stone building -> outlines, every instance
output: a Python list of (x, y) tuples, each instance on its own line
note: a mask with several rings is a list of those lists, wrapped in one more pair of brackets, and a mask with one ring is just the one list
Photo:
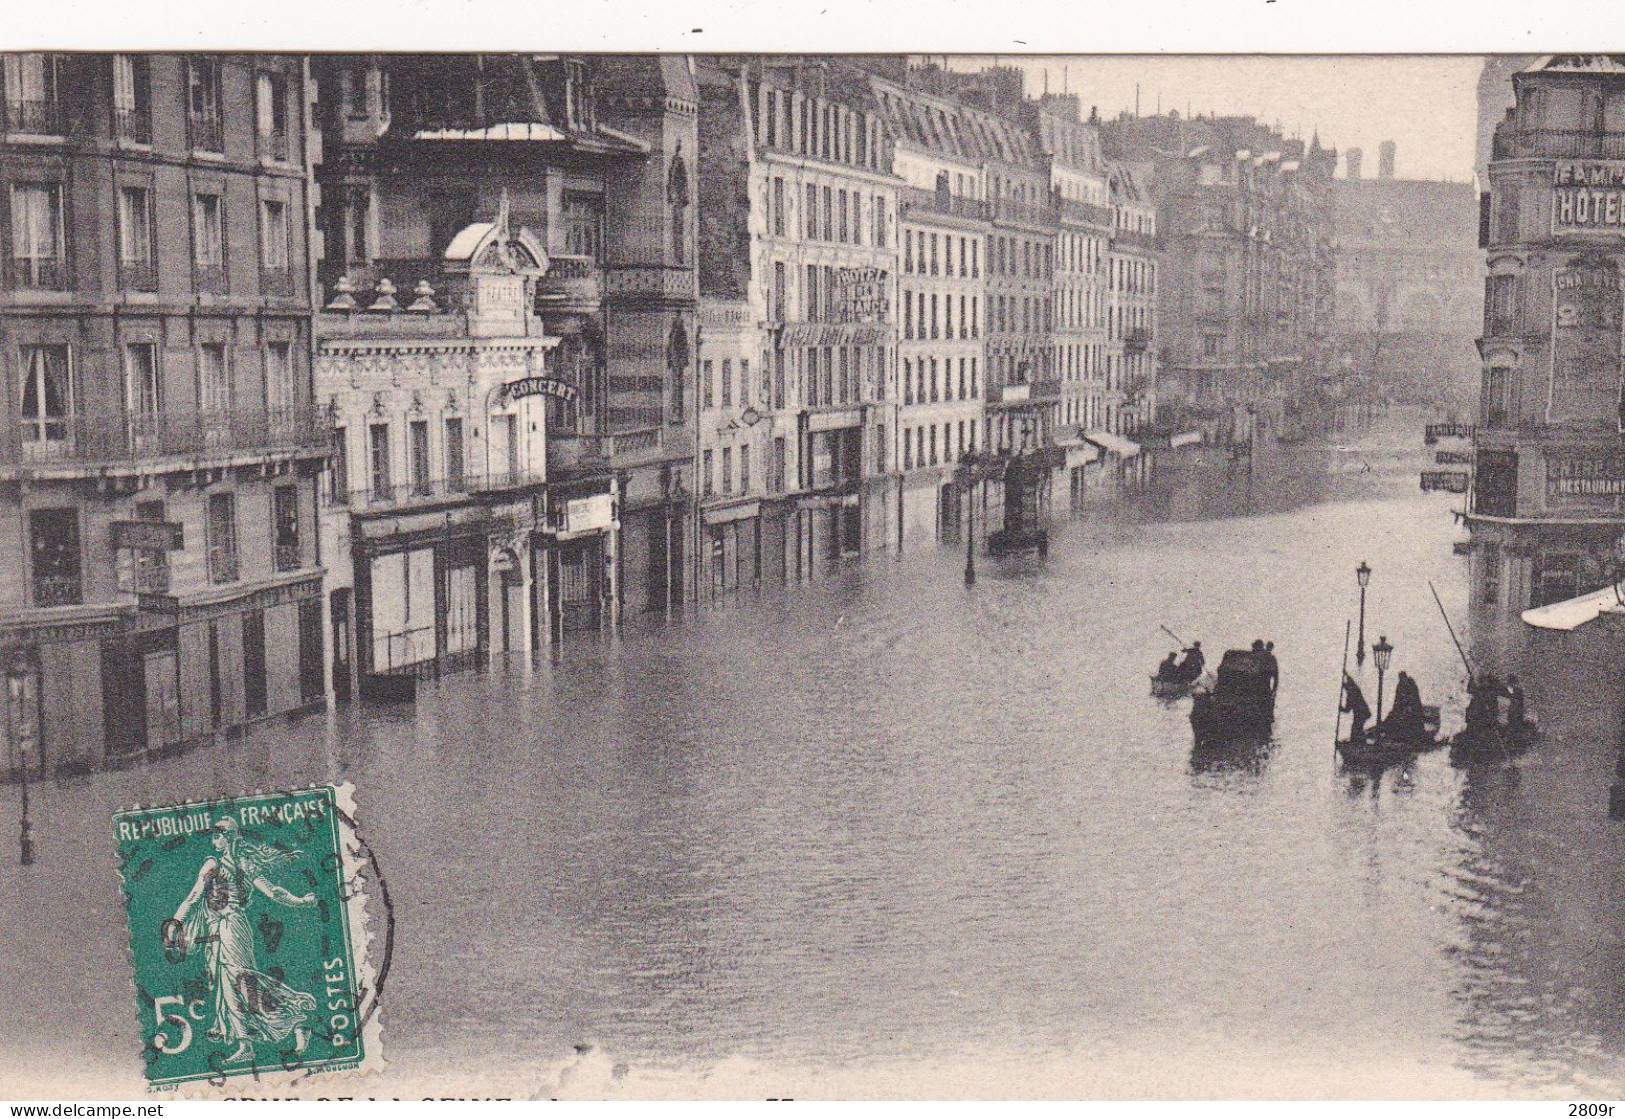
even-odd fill
[(1159, 257), (1156, 205), (1149, 186), (1150, 165), (1115, 162), (1108, 169), (1113, 228), (1107, 258), (1105, 377), (1106, 403), (1104, 422), (1097, 438), (1114, 458), (1117, 471), (1125, 478), (1142, 478), (1148, 469), (1136, 443), (1122, 437), (1150, 434), (1156, 421), (1158, 365), (1156, 349)]
[(1159, 348), (1159, 394), (1175, 426), (1198, 425), (1219, 437), (1247, 442), (1261, 432), (1293, 439), (1314, 427), (1322, 410), (1327, 372), (1325, 345), (1334, 305), (1329, 194), (1337, 153), (1321, 146), (1317, 135), (1308, 146), (1248, 117), (1183, 118), (1171, 113), (1156, 117), (1123, 117), (1102, 126), (1108, 154), (1124, 162), (1149, 163), (1164, 261), (1159, 278), (1162, 332)]
[[(760, 375), (746, 393), (767, 404), (722, 403), (721, 385), (713, 385), (713, 407), (729, 410), (712, 445), (711, 506), (706, 508), (703, 453), (701, 467), (701, 534), (728, 520), (758, 518), (762, 563), (772, 579), (808, 579), (829, 570), (843, 558), (889, 547), (894, 538), (899, 498), (895, 468), (897, 192), (882, 122), (870, 108), (865, 72), (849, 64), (799, 58), (711, 58), (700, 59), (704, 231), (701, 268), (702, 296), (720, 304), (747, 305), (746, 319), (719, 336), (716, 351), (700, 355), (720, 377), (722, 361), (755, 360)], [(733, 513), (721, 489), (723, 452), (748, 445), (768, 460), (752, 480), (768, 497)], [(710, 553), (727, 564), (728, 535), (738, 530), (722, 530), (722, 552), (711, 533)]]
[(1472, 626), (1481, 656), (1489, 663), (1515, 663), (1524, 646), (1519, 614), (1616, 580), (1620, 534), (1625, 530), (1625, 460), (1619, 440), (1625, 425), (1621, 377), (1622, 256), (1619, 231), (1625, 226), (1625, 57), (1572, 55), (1542, 57), (1512, 77), (1516, 103), (1495, 127), (1483, 236), (1487, 270), (1481, 340), (1482, 385), (1475, 442), (1471, 499)]
[[(438, 543), (413, 549), (435, 555), (435, 623), (435, 656), (403, 638), (417, 671), (482, 663), (500, 652), (524, 653), (574, 630), (607, 626), (628, 612), (666, 611), (687, 597), (693, 439), (696, 93), (686, 60), (622, 56), (441, 55), (437, 56), (323, 56), (316, 62), (323, 147), (317, 220), (326, 248), (318, 271), (332, 316), (323, 316), (323, 353), (333, 379), (317, 392), (340, 419), (371, 382), (340, 356), (374, 344), (373, 364), (397, 365), (372, 414), (388, 419), (389, 456), (409, 473), (378, 472), (373, 420), (344, 422), (350, 461), (368, 463), (332, 492), (364, 493), (395, 510), (427, 503), (481, 508), (497, 526), (463, 531), (443, 522)], [(349, 639), (361, 676), (392, 672), (378, 621), (428, 638), (421, 618), (385, 601), (363, 602), (376, 550), (354, 531), (372, 515), (351, 505), (350, 554), (357, 564), (352, 586), (336, 571), (330, 596), (334, 663), (344, 663)], [(490, 544), (457, 551), (456, 566), (475, 570), (474, 631), (448, 650), (446, 569), (454, 535), (481, 536)], [(531, 512), (490, 509), (492, 490), (500, 490)], [(475, 283), (469, 273), (490, 266), (508, 270), (508, 280)], [(536, 378), (537, 396), (500, 385)], [(559, 528), (571, 507), (579, 511), (574, 528)]]
[(1481, 322), (1481, 261), (1476, 245), (1476, 204), (1471, 184), (1386, 178), (1364, 179), (1352, 150), (1346, 178), (1334, 181), (1332, 190), (1336, 243), (1336, 319), (1329, 334), (1330, 360), (1376, 394), (1395, 400), (1469, 410), (1476, 395), (1478, 364), (1473, 342)]
[(0, 401), (0, 549), (13, 576), (0, 581), (0, 655), (7, 677), (4, 769), (64, 772), (125, 763), (323, 703), (321, 568), (316, 529), (316, 483), (327, 440), (311, 395), (311, 309), (307, 228), (306, 74), (293, 56), (136, 54), (0, 56), (4, 74), (0, 175), (5, 191), (4, 277), (0, 289)]
[(980, 449), (985, 432), (983, 385), (985, 365), (983, 318), (986, 297), (985, 258), (989, 226), (983, 163), (989, 152), (977, 135), (986, 115), (952, 100), (877, 77), (871, 81), (876, 104), (893, 139), (893, 170), (907, 185), (901, 191), (902, 237), (898, 283), (901, 307), (898, 343), (898, 463), (903, 479), (899, 546), (957, 538), (964, 513), (953, 470), (968, 452)]

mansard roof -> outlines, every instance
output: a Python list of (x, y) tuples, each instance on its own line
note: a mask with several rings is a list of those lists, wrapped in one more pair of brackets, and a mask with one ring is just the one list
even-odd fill
[(1031, 135), (1019, 125), (994, 114), (951, 99), (925, 94), (876, 77), (871, 80), (878, 109), (897, 141), (967, 162), (997, 161), (1033, 167), (1042, 166), (1043, 160)]

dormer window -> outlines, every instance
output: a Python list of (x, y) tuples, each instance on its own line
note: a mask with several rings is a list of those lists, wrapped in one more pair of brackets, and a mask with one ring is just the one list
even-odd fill
[(567, 100), (570, 127), (583, 131), (593, 131), (596, 126), (592, 89), (586, 66), (582, 62), (570, 61), (566, 63)]

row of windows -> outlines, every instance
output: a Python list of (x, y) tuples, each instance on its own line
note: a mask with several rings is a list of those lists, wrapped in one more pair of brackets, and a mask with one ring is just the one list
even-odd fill
[(959, 332), (955, 333), (955, 296), (942, 294), (939, 301), (938, 293), (911, 292), (905, 290), (902, 295), (903, 307), (903, 339), (978, 338), (981, 334), (978, 296), (957, 296)]
[(881, 165), (881, 134), (878, 120), (874, 116), (839, 104), (760, 84), (756, 92), (758, 142), (802, 154), (879, 170)]
[(937, 357), (914, 360), (905, 358), (901, 363), (904, 398), (903, 404), (930, 403), (945, 400), (969, 400), (978, 396), (976, 357), (958, 359), (957, 394), (954, 373), (954, 358), (942, 358), (939, 380), (939, 365)]
[(1117, 257), (1110, 260), (1109, 283), (1112, 290), (1136, 293), (1153, 293), (1155, 289), (1155, 268), (1151, 261)]
[[(702, 407), (708, 409), (716, 407), (719, 400), (722, 407), (731, 407), (734, 403), (734, 359), (725, 358), (720, 361), (720, 380), (717, 380), (713, 360), (707, 359), (702, 362), (701, 389)], [(752, 400), (751, 366), (749, 360), (741, 358), (738, 363), (737, 399), (741, 407), (748, 406)]]
[[(79, 509), (74, 507), (32, 508), (27, 517), (30, 602), (41, 608), (82, 605), (89, 594)], [(239, 546), (237, 495), (232, 491), (208, 493), (205, 509), (205, 542), (208, 580), (216, 585), (238, 582), (244, 575)], [(304, 565), (298, 487), (291, 484), (275, 486), (271, 492), (271, 560), (275, 572), (299, 571)], [(117, 564), (119, 592), (168, 594), (171, 585), (168, 552), (121, 548)], [(168, 519), (163, 501), (149, 501), (136, 503), (136, 519), (157, 523)]]
[[(737, 447), (722, 447), (719, 454), (712, 449), (705, 449), (702, 454), (702, 496), (708, 498), (718, 495), (749, 494), (753, 486), (752, 463), (752, 447), (748, 444), (742, 444)], [(784, 493), (786, 478), (786, 441), (784, 437), (775, 437), (772, 447), (772, 457), (765, 482), (767, 493)], [(737, 486), (736, 491), (734, 468), (736, 460), (738, 465)], [(717, 460), (720, 459), (720, 486), (716, 468)]]
[[(976, 450), (977, 421), (973, 419), (903, 428), (903, 470), (937, 465), (941, 462), (952, 463), (963, 457), (967, 452)], [(939, 432), (940, 436), (940, 461), (939, 456)]]
[[(904, 230), (904, 273), (937, 276), (980, 277), (979, 239), (961, 235), (919, 232)], [(942, 250), (939, 269), (939, 236)]]
[[(90, 83), (92, 77), (73, 67), (104, 64), (111, 68), (111, 135), (135, 146), (152, 144), (153, 93), (148, 56), (118, 53), (103, 60), (84, 55), (71, 59), (47, 53), (18, 53), (3, 56), (5, 130), (13, 139), (25, 135), (60, 136), (72, 130), (71, 99)], [(217, 59), (194, 55), (183, 60), (184, 100), (188, 145), (196, 151), (224, 153), (221, 64)], [(256, 151), (263, 157), (284, 162), (290, 158), (290, 84), (282, 73), (259, 71), (254, 75)]]
[(995, 235), (990, 238), (990, 270), (992, 274), (1046, 280), (1053, 278), (1053, 246), (1048, 242), (1025, 237)]
[(992, 317), (990, 332), (1008, 332), (1021, 333), (1048, 332), (1052, 330), (1052, 315), (1049, 300), (1037, 297), (1021, 297), (998, 295), (989, 300)]
[[(365, 489), (352, 489), (348, 429), (339, 425), (332, 430), (332, 451), (329, 467), (329, 485), (332, 499), (339, 502), (389, 502), (405, 496), (427, 496), (439, 490), (452, 493), (461, 492), (468, 482), (464, 419), (459, 416), (446, 416), (441, 422), (439, 458), (442, 469), (436, 470), (431, 444), (430, 421), (421, 418), (406, 421), (407, 478), (398, 481), (394, 466), (393, 424), (386, 420), (366, 425), (367, 476)], [(506, 448), (507, 474), (520, 474), (518, 415), (501, 414), (490, 417), (492, 443)]]
[(1057, 236), (1057, 268), (1063, 271), (1095, 273), (1104, 257), (1104, 239), (1073, 233), (1062, 233)]
[[(164, 454), (198, 445), (234, 445), (231, 423), (238, 408), (232, 348), (223, 343), (200, 343), (195, 347), (197, 413), (210, 420), (196, 431), (189, 425), (164, 423), (165, 415), (180, 414), (166, 406), (161, 349), (156, 343), (140, 342), (123, 345), (121, 359), (124, 382), (124, 413), (105, 416), (86, 414), (79, 407), (78, 369), (71, 344), (24, 345), (18, 351), (18, 414), (26, 455), (38, 459), (71, 456), (81, 443), (87, 451), (115, 448)], [(269, 424), (296, 422), (295, 409), (305, 399), (290, 342), (270, 342), (263, 348), (263, 402)], [(267, 439), (277, 433), (267, 427)]]
[[(889, 317), (890, 276), (887, 270), (879, 270), (874, 281), (863, 285), (862, 291), (856, 294), (844, 282), (849, 270), (827, 265), (805, 265), (804, 281), (801, 292), (802, 322), (886, 322)], [(794, 296), (789, 289), (789, 269), (785, 262), (775, 261), (772, 268), (771, 289), (767, 295), (771, 321), (787, 322)]]
[[(884, 196), (878, 193), (866, 198), (862, 191), (808, 183), (804, 187), (802, 214), (802, 232), (805, 240), (886, 247), (888, 243), (887, 231), (888, 209)], [(783, 238), (794, 224), (785, 179), (776, 175), (771, 181), (768, 217), (772, 235)]]
[[(64, 211), (64, 185), (61, 181), (15, 182), (10, 187), (7, 281), (11, 288), (60, 291), (70, 287), (68, 216)], [(126, 290), (157, 291), (158, 263), (154, 192), (150, 184), (120, 183), (116, 193), (118, 285)], [(198, 291), (223, 294), (228, 291), (226, 198), (220, 192), (196, 191), (190, 196), (192, 282)], [(262, 197), (259, 201), (259, 247), (262, 293), (292, 297), (296, 288), (291, 267), (291, 224), (287, 200)]]

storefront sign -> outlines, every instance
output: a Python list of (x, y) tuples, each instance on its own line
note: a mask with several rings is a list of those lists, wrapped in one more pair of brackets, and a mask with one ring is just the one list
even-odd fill
[(1625, 496), (1625, 454), (1602, 454), (1586, 456), (1549, 455), (1546, 460), (1546, 495), (1548, 504), (1555, 506), (1599, 506), (1611, 508), (1618, 504), (1618, 499)]
[(564, 532), (575, 533), (610, 529), (614, 521), (614, 500), (611, 494), (600, 494), (589, 497), (570, 500), (565, 505)]
[(1465, 494), (1468, 488), (1468, 476), (1467, 472), (1443, 471), (1423, 472), (1421, 476), (1421, 489), (1425, 492), (1441, 491), (1456, 494)]
[(1470, 465), (1472, 460), (1471, 452), (1455, 451), (1438, 451), (1435, 455), (1435, 463), (1441, 465)]
[(1554, 233), (1597, 232), (1615, 232), (1625, 228), (1625, 161), (1558, 160), (1554, 168), (1553, 212), (1552, 227)]
[(158, 552), (184, 551), (184, 539), (183, 524), (172, 522), (140, 521), (116, 521), (111, 523), (114, 549), (135, 549)]
[(569, 383), (545, 376), (528, 376), (504, 384), (499, 392), (497, 403), (499, 407), (514, 400), (539, 395), (549, 396), (569, 402), (577, 398), (577, 389)]
[(890, 335), (886, 327), (877, 325), (834, 323), (788, 323), (782, 329), (780, 335), (780, 348), (793, 348), (811, 346), (877, 345), (885, 343)]
[(1425, 441), (1431, 443), (1441, 438), (1472, 438), (1475, 433), (1475, 425), (1453, 422), (1426, 424), (1425, 433)]
[(1604, 256), (1576, 260), (1554, 272), (1554, 310), (1547, 422), (1594, 425), (1618, 417), (1621, 398), (1621, 326), (1622, 292), (1621, 279), (1614, 261)]

